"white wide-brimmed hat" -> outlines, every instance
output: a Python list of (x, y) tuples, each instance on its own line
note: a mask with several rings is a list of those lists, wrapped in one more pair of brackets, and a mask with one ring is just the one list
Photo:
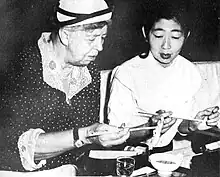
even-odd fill
[(111, 19), (112, 13), (111, 8), (108, 7), (107, 3), (103, 0), (59, 0), (59, 5), (56, 10), (57, 19), (61, 26), (69, 25), (74, 26), (80, 25), (87, 24), (104, 21)]

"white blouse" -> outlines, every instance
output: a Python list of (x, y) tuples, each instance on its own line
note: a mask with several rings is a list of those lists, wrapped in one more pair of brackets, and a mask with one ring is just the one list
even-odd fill
[[(130, 60), (115, 68), (113, 72), (114, 74), (112, 80), (110, 93), (110, 97), (108, 105), (108, 118), (110, 124), (120, 126), (123, 122), (129, 127), (140, 125), (148, 121), (147, 119), (136, 115), (140, 109), (150, 113), (154, 113), (159, 110), (173, 111), (173, 117), (181, 117), (194, 118), (195, 114), (192, 112), (194, 94), (199, 90), (201, 83), (201, 77), (195, 65), (193, 64), (183, 57), (179, 55), (169, 67), (165, 68), (158, 64), (158, 63), (154, 58), (150, 52), (147, 58), (143, 59), (137, 56)], [(178, 119), (174, 125), (164, 134), (161, 136), (157, 147), (165, 146), (170, 143), (177, 131), (178, 127), (182, 119)]]

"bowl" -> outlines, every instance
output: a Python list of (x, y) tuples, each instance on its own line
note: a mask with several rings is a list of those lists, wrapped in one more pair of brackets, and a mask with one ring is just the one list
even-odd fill
[(149, 161), (152, 165), (154, 168), (158, 170), (158, 174), (163, 174), (163, 176), (167, 176), (171, 175), (173, 171), (174, 171), (178, 168), (179, 168), (183, 160), (183, 155), (181, 154), (176, 154), (162, 153), (156, 153), (149, 156)]

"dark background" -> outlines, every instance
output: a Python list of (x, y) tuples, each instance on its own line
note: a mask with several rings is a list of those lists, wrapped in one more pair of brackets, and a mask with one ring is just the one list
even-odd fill
[[(42, 31), (49, 30), (50, 18), (54, 6), (58, 0), (2, 0), (0, 3), (0, 71), (1, 77), (11, 67), (10, 63), (16, 60), (16, 55), (27, 42), (38, 39)], [(141, 26), (152, 1), (160, 1), (158, 0), (108, 0), (108, 4), (114, 4), (113, 22), (104, 45), (104, 51), (100, 53), (97, 60), (103, 69), (111, 69), (119, 64), (140, 53), (146, 48), (144, 40), (141, 33)], [(191, 35), (181, 53), (191, 61), (214, 61), (219, 60), (219, 49), (218, 45), (219, 41), (218, 33), (220, 33), (218, 17), (220, 13), (218, 7), (218, 0), (175, 0), (178, 1), (184, 1), (188, 4), (193, 22), (193, 26), (191, 31)]]

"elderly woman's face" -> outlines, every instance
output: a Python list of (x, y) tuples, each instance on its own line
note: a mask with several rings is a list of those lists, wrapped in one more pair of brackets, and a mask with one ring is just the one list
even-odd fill
[(184, 42), (184, 35), (180, 25), (176, 22), (173, 20), (160, 19), (159, 21), (155, 23), (149, 34), (149, 38), (150, 48), (151, 52), (154, 57), (163, 67), (167, 67), (171, 65), (174, 60), (180, 52)]
[(103, 50), (103, 46), (104, 40), (107, 34), (107, 25), (102, 28), (95, 29), (90, 31), (79, 30), (71, 33), (71, 37), (69, 38), (69, 42), (67, 48), (67, 57), (65, 58), (65, 62), (74, 65), (79, 66), (83, 66), (87, 65), (92, 61), (94, 61), (99, 52)]

